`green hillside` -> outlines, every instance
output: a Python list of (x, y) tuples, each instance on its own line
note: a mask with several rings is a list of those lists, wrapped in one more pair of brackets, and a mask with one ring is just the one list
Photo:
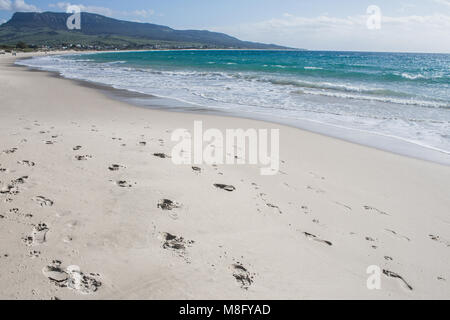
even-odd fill
[(243, 41), (222, 33), (194, 30), (177, 30), (164, 26), (146, 23), (138, 23), (118, 20), (91, 13), (81, 13), (81, 30), (68, 30), (66, 24), (69, 14), (61, 13), (46, 12), (44, 13), (15, 13), (10, 21), (0, 26), (0, 45), (16, 45), (19, 41), (34, 46), (62, 47), (67, 46), (106, 48), (186, 48), (190, 47), (201, 48), (235, 48), (258, 49), (286, 49), (280, 46)]

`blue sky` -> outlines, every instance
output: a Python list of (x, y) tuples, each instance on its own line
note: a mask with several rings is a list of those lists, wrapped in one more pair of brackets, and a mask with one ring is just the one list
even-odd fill
[[(245, 40), (267, 42), (311, 49), (339, 50), (393, 51), (450, 52), (450, 0), (341, 0), (222, 0), (112, 0), (108, 1), (92, 0), (75, 0), (69, 4), (81, 5), (83, 10), (126, 20), (157, 23), (180, 29), (207, 29), (227, 33)], [(0, 0), (0, 24), (10, 18), (14, 11), (64, 11), (69, 2), (62, 2), (55, 0)], [(367, 8), (371, 5), (377, 5), (382, 12), (380, 29), (370, 30), (366, 24), (368, 17)]]

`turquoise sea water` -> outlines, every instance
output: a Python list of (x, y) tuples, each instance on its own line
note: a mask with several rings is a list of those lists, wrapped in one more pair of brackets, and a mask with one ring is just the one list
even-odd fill
[(204, 109), (285, 123), (344, 138), (361, 143), (401, 152), (407, 149), (409, 155), (436, 155), (444, 163), (450, 155), (450, 55), (438, 54), (369, 53), (347, 52), (278, 51), (164, 51), (108, 53), (44, 57), (19, 62), (30, 66), (58, 72), (66, 77), (91, 81), (139, 92), (178, 100), (181, 108), (200, 107)]

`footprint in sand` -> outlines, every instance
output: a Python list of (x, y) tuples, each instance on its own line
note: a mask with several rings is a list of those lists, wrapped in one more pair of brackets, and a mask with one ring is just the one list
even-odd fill
[(99, 274), (91, 273), (87, 275), (80, 271), (80, 267), (76, 266), (77, 265), (67, 266), (66, 271), (68, 275), (67, 287), (78, 292), (82, 294), (91, 294), (97, 291), (102, 284), (97, 278), (101, 276)]
[(162, 209), (163, 210), (172, 210), (176, 208), (180, 208), (181, 206), (182, 205), (178, 203), (168, 199), (163, 199), (159, 201), (157, 207)]
[(318, 194), (325, 194), (326, 192), (327, 191), (317, 188), (319, 189), (317, 189), (313, 187), (308, 185), (306, 188), (308, 188), (306, 189), (314, 192)]
[(310, 172), (309, 174), (316, 179), (323, 180), (325, 180), (325, 177), (322, 176), (313, 172)]
[(153, 155), (156, 157), (157, 157), (164, 159), (169, 158), (171, 157), (163, 153), (154, 153)]
[(371, 211), (377, 213), (381, 215), (385, 215), (389, 216), (389, 214), (378, 209), (370, 206), (364, 206), (364, 209), (368, 211)]
[(18, 149), (14, 147), (3, 151), (4, 154), (11, 154), (15, 153)]
[(115, 164), (112, 165), (107, 168), (111, 171), (118, 171), (123, 168), (127, 168), (126, 167), (121, 165)]
[(259, 190), (260, 188), (257, 184), (253, 182), (252, 184), (251, 182), (252, 187), (256, 190)]
[(42, 272), (51, 282), (57, 286), (62, 288), (66, 287), (76, 291), (77, 292), (83, 294), (91, 294), (97, 291), (102, 284), (98, 279), (101, 276), (98, 274), (90, 273), (87, 275), (80, 271), (80, 267), (75, 265), (69, 266), (65, 269), (61, 268), (62, 263), (59, 261), (53, 261), (53, 263), (43, 268)]
[[(371, 237), (365, 237), (365, 240), (369, 242), (375, 242), (373, 243), (377, 242), (377, 239), (375, 239)], [(376, 245), (371, 245), (371, 248), (376, 250), (377, 248), (378, 250), (378, 246)]]
[(406, 287), (408, 289), (412, 291), (413, 289), (413, 287), (401, 276), (396, 273), (393, 272), (385, 269), (384, 271), (383, 269), (383, 274), (388, 277), (393, 278), (399, 279)]
[(170, 250), (175, 252), (180, 256), (185, 256), (186, 252), (186, 248), (194, 244), (195, 242), (191, 240), (186, 240), (182, 237), (179, 237), (169, 233), (164, 233), (162, 234), (163, 242), (163, 249)]
[(279, 207), (270, 203), (266, 203), (266, 204), (269, 208), (276, 209), (280, 215), (281, 214), (283, 213)]
[(76, 146), (72, 148), (74, 150), (72, 151), (77, 151), (81, 149), (82, 147), (83, 146), (78, 146), (80, 145)]
[(26, 176), (22, 176), (22, 177), (12, 180), (11, 179), (11, 183), (3, 186), (0, 190), (0, 194), (4, 194), (17, 195), (19, 192), (18, 185), (25, 184), (26, 180), (30, 177)]
[(32, 199), (32, 200), (36, 202), (39, 206), (43, 207), (48, 206), (53, 206), (54, 202), (53, 201), (42, 196), (37, 196)]
[(233, 276), (239, 284), (242, 289), (247, 290), (248, 290), (254, 281), (254, 275), (251, 274), (241, 263), (237, 262), (231, 266), (233, 271)]
[(387, 229), (385, 229), (385, 231), (391, 234), (396, 237), (409, 242), (412, 240), (410, 238), (400, 234), (393, 230)]
[(18, 161), (17, 163), (20, 165), (31, 167), (34, 167), (35, 166), (35, 162), (30, 161), (26, 160), (22, 160), (24, 161)]
[(236, 188), (235, 187), (231, 185), (221, 184), (214, 184), (214, 187), (230, 192), (232, 192), (236, 190)]
[(76, 157), (75, 155), (75, 159), (79, 161), (85, 161), (89, 159), (92, 159), (92, 156), (90, 155), (77, 155)]
[(33, 215), (31, 214), (25, 214), (21, 213), (19, 209), (17, 208), (13, 208), (9, 210), (9, 213), (14, 215), (14, 217), (21, 217), (28, 218), (28, 219), (33, 217)]
[(332, 242), (318, 238), (316, 235), (307, 232), (303, 232), (307, 239), (311, 240), (328, 245), (328, 246), (332, 246), (333, 245)]
[(45, 223), (41, 223), (35, 226), (34, 226), (32, 231), (31, 234), (23, 239), (25, 243), (29, 246), (35, 246), (40, 245), (46, 242), (46, 236), (49, 230), (49, 229)]
[(32, 250), (34, 251), (30, 251), (28, 255), (31, 258), (38, 258), (40, 256), (41, 252), (36, 250)]
[(73, 237), (69, 236), (66, 236), (61, 240), (65, 243), (71, 243), (73, 241)]
[(277, 210), (279, 214), (281, 214), (283, 213), (279, 207), (279, 206), (273, 204), (268, 202), (265, 197), (268, 195), (264, 193), (259, 193), (258, 195), (261, 199), (266, 205), (268, 207)]
[(3, 186), (0, 190), (0, 194), (4, 194), (17, 195), (19, 192), (18, 187), (11, 184), (10, 184)]
[[(181, 204), (168, 199), (163, 199), (159, 201), (157, 207), (165, 211), (171, 211), (174, 209), (180, 208), (181, 206)], [(168, 215), (173, 219), (176, 220), (178, 219), (178, 214), (174, 212), (172, 212)]]
[(301, 209), (305, 215), (311, 214), (312, 211), (308, 208), (310, 207), (304, 205), (304, 206), (301, 207)]
[(12, 180), (11, 179), (11, 183), (14, 185), (23, 184), (25, 184), (29, 177), (27, 176), (23, 176), (16, 179)]
[(430, 234), (429, 237), (430, 239), (439, 243), (441, 243), (447, 246), (448, 247), (450, 247), (450, 241), (447, 240), (440, 237), (441, 236), (435, 235)]
[(197, 173), (201, 173), (202, 169), (198, 167), (193, 166), (192, 169), (193, 171)]
[(348, 205), (335, 201), (335, 205), (336, 204), (342, 207), (343, 207), (348, 210), (351, 211), (352, 211), (352, 208)]
[(120, 187), (123, 188), (131, 188), (132, 186), (132, 184), (131, 184), (126, 181), (116, 181), (115, 184)]

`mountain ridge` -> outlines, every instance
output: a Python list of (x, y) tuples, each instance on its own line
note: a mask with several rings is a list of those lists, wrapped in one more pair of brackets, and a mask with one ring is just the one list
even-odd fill
[(35, 45), (63, 45), (77, 40), (85, 45), (114, 44), (131, 47), (155, 46), (158, 41), (163, 45), (186, 45), (216, 48), (265, 49), (293, 49), (281, 46), (240, 40), (227, 34), (202, 30), (177, 30), (166, 26), (149, 23), (143, 23), (120, 20), (96, 14), (84, 12), (81, 13), (81, 30), (67, 30), (66, 21), (71, 14), (55, 12), (16, 12), (9, 21), (0, 26), (0, 44), (14, 44), (20, 41)]

